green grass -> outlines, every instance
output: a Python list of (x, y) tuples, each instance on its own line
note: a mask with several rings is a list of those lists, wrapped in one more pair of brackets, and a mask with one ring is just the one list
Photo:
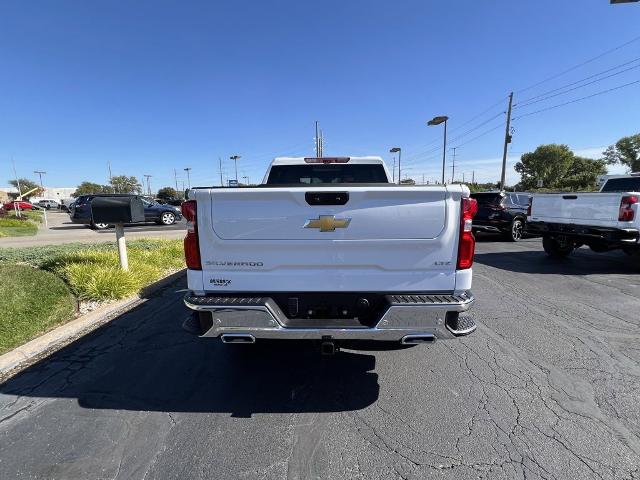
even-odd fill
[(48, 260), (39, 259), (41, 267), (59, 275), (68, 283), (76, 296), (84, 300), (103, 300), (120, 299), (137, 293), (143, 288), (171, 272), (184, 267), (182, 244), (180, 240), (146, 240), (130, 242), (128, 246), (129, 272), (120, 270), (117, 251), (114, 245), (78, 249), (51, 256)]
[(58, 325), (69, 321), (74, 315), (76, 302), (68, 286), (55, 274), (25, 265), (0, 265), (0, 325), (0, 354), (18, 346)]
[(6, 237), (11, 236), (29, 236), (37, 234), (38, 226), (30, 220), (19, 220), (11, 215), (0, 217), (0, 236)]
[[(43, 223), (44, 219), (44, 214), (42, 210), (21, 210), (20, 215), (27, 218), (29, 220), (38, 223)], [(15, 218), (18, 216), (14, 210), (10, 210), (8, 214), (9, 218)]]

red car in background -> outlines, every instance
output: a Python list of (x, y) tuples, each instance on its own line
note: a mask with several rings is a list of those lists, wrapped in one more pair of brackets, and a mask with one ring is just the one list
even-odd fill
[(18, 208), (22, 210), (30, 210), (34, 209), (34, 205), (28, 202), (24, 201), (14, 201), (16, 202), (11, 201), (13, 202), (8, 202), (3, 205), (4, 210), (12, 210), (17, 207)]

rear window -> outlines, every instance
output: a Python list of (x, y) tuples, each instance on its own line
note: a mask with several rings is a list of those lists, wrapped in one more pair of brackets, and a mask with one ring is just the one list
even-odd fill
[(477, 200), (478, 205), (483, 205), (492, 204), (496, 205), (501, 203), (503, 196), (500, 192), (496, 192), (494, 193), (474, 193), (470, 195), (472, 199), (473, 198)]
[(632, 177), (628, 178), (619, 178), (609, 179), (605, 184), (601, 191), (604, 192), (640, 192), (640, 177)]
[(276, 165), (271, 168), (266, 184), (276, 185), (309, 184), (309, 185), (326, 184), (355, 183), (389, 183), (384, 169), (381, 164), (310, 164), (306, 165)]

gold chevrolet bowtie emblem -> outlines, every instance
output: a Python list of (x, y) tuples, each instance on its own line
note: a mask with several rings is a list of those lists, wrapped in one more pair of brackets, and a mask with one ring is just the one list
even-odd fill
[(337, 219), (332, 215), (321, 215), (316, 219), (310, 219), (305, 223), (304, 228), (319, 228), (321, 232), (333, 232), (337, 228), (347, 228), (349, 225), (351, 220), (350, 218), (344, 219)]

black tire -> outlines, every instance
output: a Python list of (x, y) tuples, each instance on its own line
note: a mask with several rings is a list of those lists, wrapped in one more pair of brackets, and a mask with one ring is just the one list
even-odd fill
[(173, 225), (176, 221), (176, 216), (174, 213), (166, 211), (161, 213), (159, 222), (163, 225), (168, 226)]
[(567, 243), (562, 243), (555, 238), (548, 237), (544, 236), (542, 241), (544, 250), (550, 257), (555, 258), (563, 258), (569, 255), (574, 249), (573, 244)]
[(508, 241), (517, 242), (523, 239), (525, 228), (525, 222), (522, 218), (516, 217), (511, 223), (509, 231), (505, 232), (505, 236)]

